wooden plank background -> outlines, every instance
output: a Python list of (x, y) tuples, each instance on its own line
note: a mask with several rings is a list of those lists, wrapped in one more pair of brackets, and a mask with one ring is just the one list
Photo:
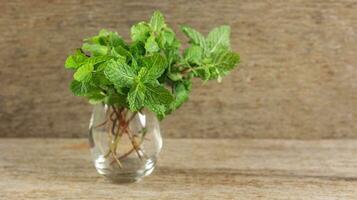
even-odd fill
[[(318, 138), (357, 138), (357, 4), (356, 0), (268, 0), (236, 1), (222, 0), (194, 1), (190, 0), (160, 1), (107, 0), (103, 1), (83, 0), (64, 1), (60, 0), (1, 0), (0, 9), (0, 136), (39, 137), (85, 137), (91, 108), (85, 101), (73, 96), (67, 88), (72, 75), (62, 67), (65, 59), (71, 50), (81, 45), (81, 39), (97, 33), (100, 28), (115, 30), (128, 40), (130, 26), (138, 21), (147, 19), (155, 9), (161, 10), (166, 16), (168, 22), (178, 31), (178, 24), (187, 23), (206, 33), (216, 25), (227, 24), (232, 27), (232, 38), (233, 48), (241, 53), (242, 61), (240, 70), (235, 71), (220, 84), (213, 82), (204, 85), (196, 82), (190, 101), (178, 111), (163, 122), (163, 129), (166, 137), (193, 137), (212, 138), (216, 137), (287, 138), (313, 139)], [(178, 34), (182, 40), (184, 35)]]

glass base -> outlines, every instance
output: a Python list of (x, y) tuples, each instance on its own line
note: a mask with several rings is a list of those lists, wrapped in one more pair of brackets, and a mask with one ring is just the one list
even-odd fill
[(99, 174), (103, 175), (105, 177), (112, 182), (117, 183), (125, 183), (136, 182), (140, 181), (143, 177), (150, 175), (153, 171), (155, 167), (156, 163), (156, 161), (149, 159), (138, 162), (138, 158), (129, 158), (125, 160), (123, 160), (123, 166), (121, 169), (116, 163), (112, 164), (108, 164), (107, 159), (99, 159), (95, 160), (95, 166)]

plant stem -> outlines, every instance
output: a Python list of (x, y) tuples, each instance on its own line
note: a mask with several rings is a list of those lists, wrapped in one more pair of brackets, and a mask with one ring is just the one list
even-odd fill
[[(128, 118), (126, 117), (128, 113), (128, 109), (120, 108), (114, 107), (116, 106), (111, 106), (108, 110), (107, 119), (103, 122), (95, 127), (95, 128), (103, 126), (108, 124), (109, 151), (103, 156), (107, 158), (111, 155), (113, 158), (112, 164), (117, 163), (120, 168), (122, 168), (122, 164), (121, 164), (120, 160), (124, 159), (130, 155), (131, 153), (135, 151), (137, 155), (140, 159), (143, 159), (143, 155), (147, 157), (141, 149), (140, 147), (144, 140), (144, 133), (139, 142), (135, 139), (136, 135), (132, 133), (129, 128), (129, 124), (130, 124), (137, 114), (137, 112), (132, 113), (132, 115)], [(120, 156), (118, 156), (117, 151), (120, 140), (125, 133), (128, 137), (132, 146), (132, 148), (127, 152)]]

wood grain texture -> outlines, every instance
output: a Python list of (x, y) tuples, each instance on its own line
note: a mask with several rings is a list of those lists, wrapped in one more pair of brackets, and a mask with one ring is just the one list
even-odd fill
[(357, 138), (357, 11), (357, 2), (353, 0), (336, 1), (332, 0), (259, 0), (246, 1), (224, 0), (193, 1), (185, 0), (170, 1), (124, 0), (85, 1), (35, 0), (28, 1), (12, 0), (1, 0), (0, 5), (2, 11), (0, 15), (0, 127), (1, 131), (0, 136), (79, 137), (85, 136), (91, 108), (85, 101), (73, 96), (68, 89), (71, 73), (63, 69), (64, 60), (70, 52), (81, 44), (81, 39), (96, 33), (102, 27), (117, 31), (127, 39), (130, 26), (135, 22), (147, 19), (155, 9), (160, 9), (166, 16), (167, 20), (177, 32), (179, 24), (190, 24), (205, 33), (217, 25), (227, 24), (232, 27), (232, 47), (241, 53), (242, 61), (241, 69), (234, 72), (220, 84), (213, 82), (203, 85), (196, 81), (190, 101), (178, 111), (163, 122), (163, 129), (167, 137), (199, 137), (214, 138), (218, 137), (283, 138), (315, 139), (320, 138)]
[(213, 139), (167, 139), (156, 170), (153, 174), (138, 183), (128, 184), (112, 184), (97, 174), (91, 162), (86, 140), (82, 139), (0, 139), (0, 183), (1, 199), (103, 199), (230, 199), (270, 199), (300, 199), (304, 200), (355, 199), (357, 194), (357, 156), (357, 140), (321, 140), (299, 141), (295, 140)]

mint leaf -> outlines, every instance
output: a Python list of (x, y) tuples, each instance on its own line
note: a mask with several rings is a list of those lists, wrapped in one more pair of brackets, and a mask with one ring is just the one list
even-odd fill
[(165, 30), (162, 32), (162, 36), (164, 39), (165, 43), (169, 44), (167, 45), (172, 45), (175, 39), (175, 33), (171, 30)]
[(134, 42), (130, 47), (130, 51), (135, 59), (139, 59), (141, 56), (145, 55), (145, 44), (142, 42)]
[(86, 60), (87, 59), (89, 58), (87, 57), (79, 50), (77, 50), (75, 54), (69, 56), (66, 60), (65, 64), (65, 68), (70, 69), (76, 69), (80, 67)]
[(128, 87), (132, 85), (135, 77), (136, 76), (134, 70), (128, 65), (124, 62), (111, 60), (107, 65), (104, 71), (105, 76), (109, 79), (110, 82), (119, 87)]
[(99, 32), (98, 36), (103, 37), (105, 37), (112, 33), (112, 32), (106, 29), (101, 29)]
[[(157, 38), (160, 47), (163, 49), (168, 48), (174, 45), (175, 39), (175, 33), (169, 28), (164, 28), (158, 35), (158, 40)], [(168, 46), (165, 46), (166, 45)]]
[(151, 18), (150, 23), (149, 23), (151, 27), (154, 32), (159, 32), (165, 25), (164, 18), (160, 11), (155, 11), (152, 17)]
[(203, 35), (197, 31), (192, 28), (188, 26), (181, 26), (182, 33), (183, 32), (190, 40), (189, 42), (193, 44), (195, 44), (199, 46), (203, 49), (205, 50), (207, 48), (206, 41)]
[(101, 29), (99, 32), (99, 34), (95, 36), (88, 38), (84, 39), (84, 42), (86, 42), (102, 45), (107, 45), (107, 41), (106, 39), (110, 32), (109, 31), (105, 29)]
[(94, 69), (93, 65), (89, 63), (87, 63), (85, 64), (79, 68), (78, 69), (74, 74), (73, 76), (75, 80), (80, 81), (87, 82), (91, 79), (92, 75), (92, 72)]
[(146, 51), (151, 53), (158, 52), (160, 49), (156, 41), (155, 40), (155, 36), (153, 35), (151, 35), (147, 40), (145, 44), (145, 47)]
[(100, 64), (109, 60), (113, 58), (110, 56), (104, 55), (102, 56), (91, 57), (87, 59), (86, 60), (84, 63), (85, 64), (90, 64), (94, 66), (95, 68)]
[(171, 72), (167, 72), (167, 75), (169, 79), (173, 81), (177, 81), (182, 80), (183, 76), (182, 74), (177, 72), (175, 73)]
[(110, 32), (108, 36), (108, 45), (112, 47), (122, 46), (126, 46), (126, 45), (123, 39), (119, 36), (117, 32)]
[(100, 93), (94, 93), (90, 94), (86, 96), (89, 102), (89, 103), (93, 104), (97, 104), (101, 102), (105, 99), (106, 96), (104, 94)]
[(93, 44), (85, 43), (82, 45), (82, 49), (85, 51), (89, 52), (94, 56), (106, 55), (108, 51), (108, 48), (105, 46), (98, 44)]
[(174, 86), (175, 101), (174, 102), (174, 110), (178, 109), (182, 104), (188, 100), (190, 91), (191, 91), (191, 81), (186, 81), (188, 80), (181, 82), (177, 82)]
[(130, 52), (130, 51), (125, 48), (121, 46), (116, 46), (118, 47), (113, 48), (117, 54), (126, 58), (131, 58), (132, 56)]
[(127, 96), (124, 94), (122, 94), (115, 91), (117, 90), (113, 90), (109, 91), (104, 100), (105, 103), (111, 105), (121, 106), (126, 107), (128, 106), (127, 101)]
[(225, 25), (213, 29), (208, 35), (207, 37), (207, 41), (209, 44), (212, 53), (214, 51), (219, 47), (221, 46), (224, 47), (229, 48), (230, 44), (230, 39), (229, 41), (230, 33), (230, 27)]
[[(97, 52), (98, 50), (94, 50), (92, 49), (94, 48), (98, 49), (97, 46), (104, 46), (99, 48), (102, 48), (108, 46), (112, 47), (123, 46), (127, 46), (122, 38), (118, 34), (117, 32), (112, 32), (105, 29), (101, 29), (98, 35), (85, 39), (86, 44), (90, 45), (94, 45), (94, 47), (87, 47), (91, 49), (85, 50), (90, 52), (95, 51), (96, 51), (97, 54), (102, 55), (106, 54), (104, 53), (106, 52)], [(102, 51), (103, 50), (99, 50), (100, 51)]]
[(144, 57), (142, 60), (143, 63), (145, 67), (141, 69), (143, 71), (141, 76), (143, 77), (143, 82), (148, 82), (153, 81), (160, 77), (164, 72), (166, 67), (166, 61), (164, 57), (159, 54), (153, 54), (155, 55)]
[(91, 86), (89, 83), (85, 82), (81, 82), (74, 80), (73, 80), (70, 85), (70, 89), (74, 95), (79, 96), (84, 96), (89, 93), (92, 92), (98, 92), (95, 87)]
[(130, 90), (128, 94), (128, 101), (130, 110), (134, 111), (138, 111), (139, 110), (144, 106), (145, 94), (145, 88), (142, 84), (138, 84)]
[(222, 76), (226, 75), (230, 72), (229, 71), (236, 67), (239, 62), (240, 59), (238, 54), (228, 50), (225, 48), (219, 48), (214, 52), (212, 53), (210, 58), (209, 59), (205, 59), (203, 60), (203, 64), (195, 68), (193, 68), (193, 72), (196, 77), (199, 77), (204, 80), (209, 80), (216, 79), (220, 80)]
[(158, 84), (145, 84), (146, 88), (145, 93), (145, 105), (153, 112), (160, 116), (164, 116), (167, 109), (172, 102), (173, 101), (173, 97), (170, 92), (164, 87)]
[(83, 96), (88, 92), (87, 85), (84, 83), (74, 80), (71, 82), (70, 89), (74, 95), (79, 96)]
[(101, 71), (97, 72), (96, 72), (92, 74), (92, 81), (95, 85), (102, 86), (107, 86), (112, 84), (107, 78), (103, 72)]
[(191, 63), (200, 64), (201, 62), (202, 57), (203, 53), (203, 49), (200, 46), (194, 45), (186, 49), (184, 54), (185, 60)]
[(114, 58), (116, 59), (114, 60), (121, 60), (122, 62), (126, 62), (126, 57), (117, 52), (117, 51), (114, 47), (112, 50), (111, 48), (110, 55)]
[(69, 56), (68, 56), (65, 62), (65, 68), (70, 69), (77, 69), (80, 65), (81, 64), (77, 63), (73, 57), (73, 55)]
[(141, 109), (142, 107), (146, 106), (150, 110), (155, 113), (159, 116), (165, 116), (165, 113), (168, 109), (173, 100), (173, 97), (169, 91), (165, 88), (157, 83), (156, 84), (150, 83), (143, 84), (141, 83), (137, 83), (130, 91), (128, 95), (128, 99), (129, 107), (132, 111), (137, 111)]
[(142, 42), (146, 40), (149, 36), (150, 31), (150, 27), (144, 22), (141, 22), (137, 24), (132, 26), (131, 29), (131, 39), (135, 42), (142, 41)]
[(239, 55), (236, 53), (222, 48), (212, 55), (212, 63), (216, 66), (225, 71), (227, 71), (231, 70), (239, 63), (240, 59)]

